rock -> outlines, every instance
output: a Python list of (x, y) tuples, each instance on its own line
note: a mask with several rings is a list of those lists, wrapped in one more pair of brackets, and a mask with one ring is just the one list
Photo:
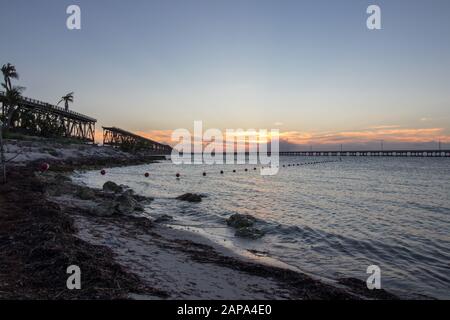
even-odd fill
[(256, 221), (256, 220), (257, 219), (250, 215), (236, 214), (234, 214), (228, 218), (227, 223), (230, 226), (234, 228), (238, 228), (252, 227)]
[(119, 187), (120, 187), (122, 191), (119, 192), (127, 192), (131, 194), (134, 194), (134, 192), (129, 186), (122, 184), (120, 184)]
[(240, 237), (246, 238), (255, 239), (261, 238), (264, 234), (264, 232), (254, 227), (253, 227), (256, 221), (256, 218), (250, 215), (234, 214), (227, 219), (227, 224), (232, 227), (236, 229), (235, 236)]
[(92, 189), (84, 187), (80, 187), (77, 192), (77, 195), (80, 199), (85, 200), (93, 200), (96, 198), (96, 194), (95, 193)]
[(60, 173), (56, 174), (54, 178), (55, 182), (60, 183), (66, 182), (70, 182), (71, 180), (71, 178), (66, 175), (62, 174), (58, 174)]
[(144, 212), (145, 210), (144, 206), (139, 203), (137, 203), (134, 209), (135, 211)]
[(146, 229), (151, 228), (153, 227), (153, 223), (147, 218), (143, 217), (132, 217), (133, 220), (132, 221), (137, 225), (135, 226), (140, 227)]
[[(135, 192), (131, 189), (127, 189), (122, 193), (131, 196), (132, 198), (138, 202), (149, 202), (154, 200), (154, 198), (143, 196), (133, 193)], [(121, 185), (124, 188), (128, 188), (127, 186)]]
[(240, 237), (253, 239), (257, 239), (262, 237), (263, 235), (264, 237), (264, 232), (256, 228), (252, 227), (241, 227), (243, 228), (238, 228), (235, 233), (235, 236)]
[(173, 220), (173, 217), (169, 215), (164, 214), (158, 217), (153, 221), (156, 223), (160, 223), (167, 222)]
[(104, 183), (103, 187), (103, 191), (108, 192), (118, 193), (122, 193), (124, 191), (123, 187), (118, 185), (115, 183), (111, 181), (108, 181)]
[(150, 202), (154, 200), (154, 198), (150, 197), (143, 196), (135, 194), (132, 195), (132, 196), (136, 201), (141, 202)]
[(144, 207), (140, 204), (128, 193), (125, 193), (116, 198), (116, 206), (115, 206), (117, 213), (122, 214), (130, 214), (134, 211), (144, 211)]
[(115, 194), (107, 192), (103, 192), (98, 195), (101, 198), (110, 200), (114, 200), (116, 196)]
[(201, 202), (204, 196), (192, 193), (187, 193), (182, 195), (181, 195), (176, 198), (177, 199), (182, 201), (193, 202)]
[(105, 203), (101, 203), (94, 206), (89, 210), (89, 212), (90, 214), (96, 216), (105, 217), (109, 217), (115, 214), (116, 213), (116, 209), (115, 208), (112, 204)]

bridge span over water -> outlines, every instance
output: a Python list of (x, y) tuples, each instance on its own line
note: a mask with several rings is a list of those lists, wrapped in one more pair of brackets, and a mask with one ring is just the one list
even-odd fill
[(171, 154), (172, 148), (168, 145), (163, 144), (127, 131), (120, 128), (114, 127), (103, 127), (103, 144), (115, 147), (119, 147), (128, 151), (138, 151), (143, 150), (149, 152), (153, 154), (163, 155), (167, 155)]
[(352, 151), (280, 151), (279, 154), (281, 156), (331, 156), (346, 157), (351, 156), (356, 157), (360, 156), (369, 157), (450, 157), (450, 150), (445, 150), (374, 150)]

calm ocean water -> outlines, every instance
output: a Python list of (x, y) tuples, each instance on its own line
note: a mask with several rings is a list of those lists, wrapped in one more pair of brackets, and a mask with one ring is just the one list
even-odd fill
[[(174, 224), (187, 225), (193, 230), (199, 231), (214, 240), (239, 248), (257, 250), (265, 253), (269, 256), (308, 273), (328, 279), (343, 277), (354, 277), (364, 280), (368, 277), (366, 270), (369, 265), (378, 265), (381, 269), (381, 281), (382, 287), (405, 296), (414, 297), (424, 295), (440, 298), (450, 298), (450, 160), (434, 158), (384, 158), (352, 157), (336, 162), (281, 168), (277, 175), (263, 177), (249, 165), (224, 166), (193, 165), (175, 166), (169, 161), (156, 164), (109, 169), (104, 177), (97, 171), (76, 174), (75, 179), (91, 186), (100, 188), (105, 181), (109, 180), (129, 186), (141, 194), (155, 197), (155, 201), (147, 208), (147, 214), (154, 217), (167, 213), (175, 218)], [(250, 214), (259, 219), (258, 226), (267, 233), (260, 240), (248, 240), (236, 238), (233, 230), (227, 227), (225, 219), (235, 213)], [(195, 204), (172, 200), (185, 192), (201, 193), (207, 196), (201, 203)], [(335, 158), (281, 157), (281, 164), (302, 164), (314, 161), (327, 161)], [(181, 180), (174, 179), (177, 172), (181, 174)], [(151, 173), (149, 178), (144, 177), (145, 172)], [(202, 176), (203, 171), (207, 171), (207, 177)], [(224, 169), (224, 176), (218, 173)]]

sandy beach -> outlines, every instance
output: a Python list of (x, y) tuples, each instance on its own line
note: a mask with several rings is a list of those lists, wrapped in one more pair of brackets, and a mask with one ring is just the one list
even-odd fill
[[(369, 291), (362, 281), (354, 279), (338, 279), (333, 283), (326, 283), (302, 273), (258, 261), (258, 255), (243, 257), (194, 233), (170, 228), (161, 223), (142, 217), (138, 212), (143, 209), (127, 211), (126, 207), (119, 212), (112, 210), (110, 205), (118, 196), (108, 192), (74, 184), (70, 178), (72, 171), (147, 163), (155, 161), (144, 155), (132, 155), (104, 147), (80, 145), (63, 145), (48, 141), (7, 141), (7, 158), (15, 157), (8, 167), (8, 183), (1, 186), (0, 198), (2, 215), (0, 223), (2, 234), (0, 241), (1, 252), (0, 297), (4, 299), (15, 298), (50, 299), (137, 299), (391, 299), (396, 297), (383, 290)], [(82, 271), (82, 290), (66, 290), (66, 267), (72, 264), (79, 265)], [(135, 195), (133, 190), (122, 190), (119, 196), (130, 195), (136, 199), (135, 205), (143, 206), (153, 200)], [(42, 173), (38, 170), (43, 161), (50, 164), (50, 170)]]

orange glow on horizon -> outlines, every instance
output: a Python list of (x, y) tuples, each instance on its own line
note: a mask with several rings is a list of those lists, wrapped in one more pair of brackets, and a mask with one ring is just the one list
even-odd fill
[[(450, 143), (450, 135), (446, 134), (444, 128), (400, 128), (397, 126), (379, 126), (369, 128), (365, 130), (334, 132), (313, 132), (291, 131), (280, 132), (279, 141), (295, 145), (312, 145), (345, 144), (360, 144), (380, 141), (400, 143), (423, 143), (439, 141), (443, 143)], [(151, 139), (164, 144), (174, 145), (179, 143), (171, 140), (172, 130), (152, 130), (150, 131), (135, 131), (135, 134)], [(101, 130), (97, 130), (95, 136), (97, 143), (101, 143), (103, 138)], [(267, 135), (260, 135), (258, 143), (267, 139), (270, 141), (270, 130)], [(225, 129), (223, 133), (225, 136)]]

